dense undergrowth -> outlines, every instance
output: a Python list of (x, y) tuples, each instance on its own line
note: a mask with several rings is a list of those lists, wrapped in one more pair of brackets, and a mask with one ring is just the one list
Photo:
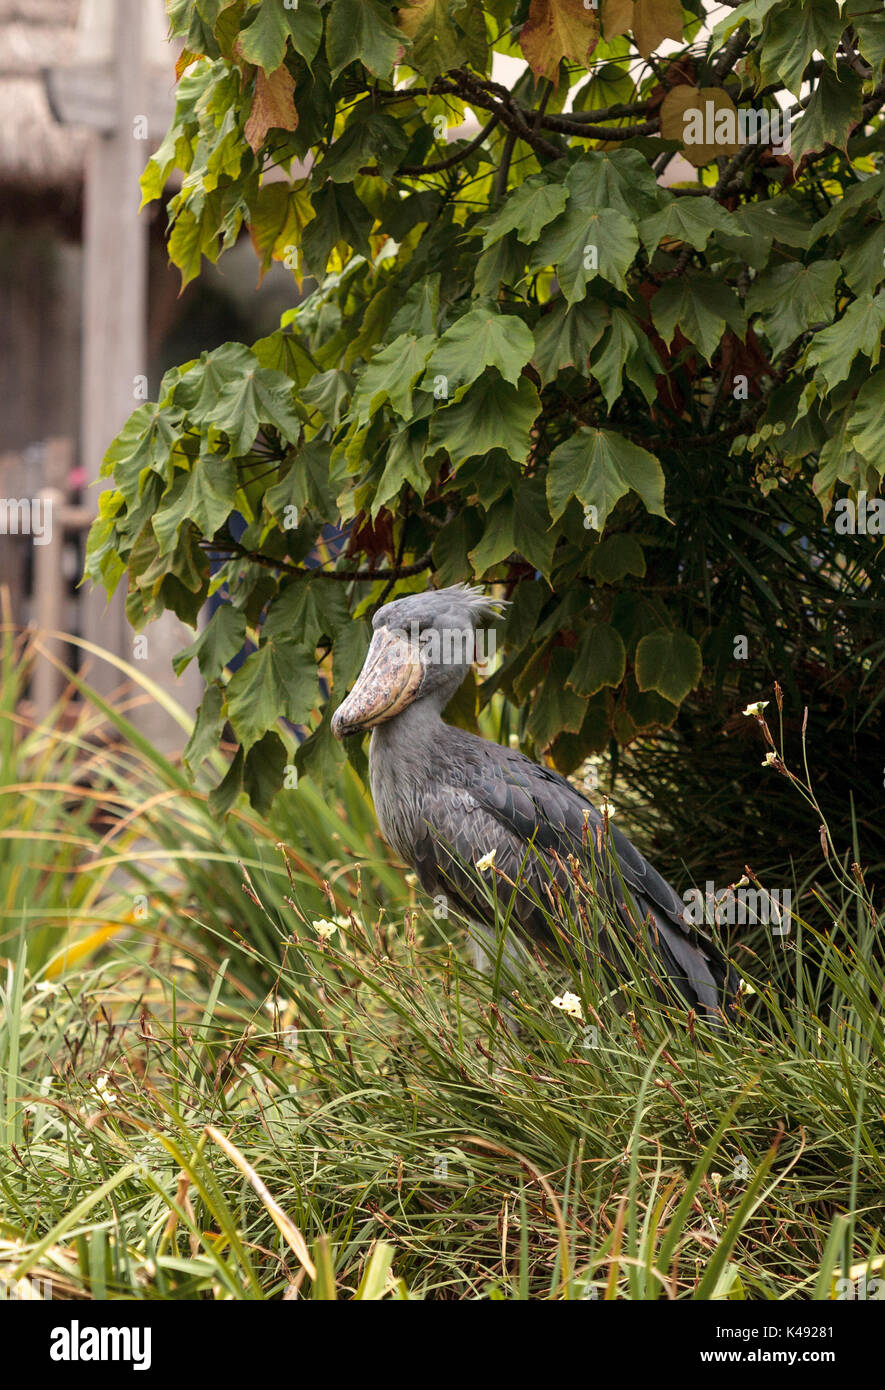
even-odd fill
[(829, 846), (832, 889), (816, 884), (796, 900), (789, 934), (749, 933), (731, 947), (744, 982), (738, 1019), (720, 1035), (654, 994), (640, 951), (627, 979), (608, 978), (593, 957), (563, 949), (531, 962), (518, 980), (472, 968), (464, 923), (440, 920), (386, 854), (363, 787), (349, 771), (332, 806), (306, 781), (277, 798), (266, 821), (242, 806), (217, 824), (205, 797), (127, 723), (123, 699), (104, 702), (88, 691), (75, 719), (65, 704), (39, 729), (22, 713), (21, 692), (37, 639), (6, 629), (0, 720), (0, 958), (0, 1274), (23, 1294), (52, 1285), (54, 1297), (237, 1298), (307, 1297), (826, 1299), (859, 1289), (881, 1267), (884, 1176), (883, 968), (874, 948), (877, 919), (856, 846)]

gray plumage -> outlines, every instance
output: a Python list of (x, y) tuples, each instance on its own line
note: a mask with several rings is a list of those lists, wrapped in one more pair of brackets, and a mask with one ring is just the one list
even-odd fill
[[(370, 782), (380, 827), (387, 842), (414, 869), (424, 889), (433, 896), (444, 894), (448, 902), (487, 930), (494, 921), (475, 862), (494, 849), (494, 866), (515, 883), (520, 875), (528, 890), (517, 893), (512, 919), (527, 939), (550, 942), (550, 930), (535, 897), (549, 908), (550, 871), (574, 910), (574, 882), (566, 866), (570, 855), (586, 867), (595, 855), (597, 888), (624, 924), (626, 938), (634, 938), (638, 924), (624, 895), (625, 886), (645, 926), (651, 951), (686, 1003), (709, 1015), (734, 1001), (737, 980), (715, 945), (688, 923), (678, 894), (617, 828), (608, 826), (608, 841), (624, 883), (598, 853), (603, 815), (565, 778), (521, 754), (444, 723), (441, 713), (469, 670), (469, 661), (432, 662), (424, 657), (418, 690), (397, 713), (373, 724), (370, 748)], [(373, 625), (382, 643), (391, 630), (422, 636), (476, 626), (496, 608), (479, 590), (459, 585), (394, 601), (375, 614)], [(339, 737), (351, 731), (346, 700), (332, 721)], [(602, 930), (599, 945), (614, 964), (619, 955)], [(505, 902), (509, 889), (505, 883), (498, 894)], [(360, 680), (370, 672), (372, 651)]]

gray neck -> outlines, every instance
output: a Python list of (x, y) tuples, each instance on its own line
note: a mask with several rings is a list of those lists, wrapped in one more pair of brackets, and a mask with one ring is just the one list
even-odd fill
[(442, 720), (437, 701), (429, 695), (416, 701), (391, 720), (374, 728), (371, 734), (369, 756), (370, 783), (380, 828), (385, 838), (397, 852), (410, 862), (410, 850), (415, 841), (423, 793), (433, 777), (433, 766), (451, 729)]

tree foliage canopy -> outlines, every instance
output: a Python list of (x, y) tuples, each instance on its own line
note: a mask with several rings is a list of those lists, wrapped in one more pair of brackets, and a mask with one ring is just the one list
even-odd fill
[[(833, 496), (877, 491), (885, 464), (883, 136), (885, 17), (880, 0), (747, 0), (708, 33), (701, 0), (421, 0), (398, 6), (383, 0), (167, 0), (172, 35), (182, 41), (175, 121), (143, 174), (144, 201), (160, 199), (174, 169), (184, 176), (170, 203), (169, 253), (186, 284), (248, 228), (262, 270), (281, 260), (310, 291), (275, 332), (250, 346), (227, 344), (173, 368), (112, 444), (103, 467), (112, 478), (89, 541), (87, 574), (111, 588), (128, 575), (127, 613), (136, 629), (167, 608), (191, 624), (220, 584), (231, 596), (178, 661), (197, 660), (208, 687), (186, 757), (196, 769), (229, 721), (241, 750), (214, 800), (221, 810), (244, 788), (260, 806), (282, 785), (281, 715), (313, 731), (297, 752), (298, 766), (328, 779), (339, 756), (328, 718), (358, 670), (368, 642), (365, 614), (393, 593), (470, 578), (507, 584), (506, 662), (481, 688), (482, 700), (501, 690), (523, 713), (523, 736), (568, 772), (590, 753), (673, 723), (691, 692), (733, 678), (736, 636), (765, 636), (763, 667), (789, 650), (832, 650), (849, 614), (865, 605), (867, 537), (833, 536)], [(737, 112), (779, 114), (778, 94), (793, 123), (789, 153), (763, 140), (729, 144)], [(686, 111), (703, 110), (720, 125), (713, 143), (684, 143)], [(508, 87), (492, 65), (499, 54), (528, 64)], [(663, 185), (680, 153), (695, 166), (683, 181)], [(254, 649), (232, 677), (224, 668), (248, 637)], [(344, 523), (346, 546), (329, 551), (328, 527)], [(235, 512), (247, 522), (237, 540), (229, 525)]]

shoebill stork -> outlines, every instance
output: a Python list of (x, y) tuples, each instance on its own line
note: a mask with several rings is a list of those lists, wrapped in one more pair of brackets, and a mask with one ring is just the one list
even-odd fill
[[(647, 939), (658, 964), (689, 1007), (716, 1024), (736, 994), (737, 978), (714, 944), (688, 924), (679, 895), (616, 827), (603, 825), (603, 815), (565, 778), (519, 753), (445, 723), (441, 715), (471, 667), (475, 630), (499, 608), (478, 588), (461, 584), (396, 599), (374, 614), (372, 642), (356, 684), (335, 712), (330, 727), (339, 740), (371, 729), (369, 763), (371, 788), (380, 828), (387, 842), (415, 871), (424, 890), (433, 896), (444, 895), (481, 929), (488, 944), (495, 920), (475, 864), (494, 850), (494, 868), (515, 884), (520, 876), (531, 891), (518, 890), (511, 919), (526, 938), (551, 942), (550, 930), (535, 898), (546, 903), (552, 873), (574, 908), (575, 886), (566, 866), (571, 854), (585, 865), (607, 831), (609, 849), (647, 929)], [(611, 858), (604, 869), (598, 859), (597, 885), (631, 938), (636, 932)], [(600, 931), (600, 943), (611, 964), (617, 960)]]

